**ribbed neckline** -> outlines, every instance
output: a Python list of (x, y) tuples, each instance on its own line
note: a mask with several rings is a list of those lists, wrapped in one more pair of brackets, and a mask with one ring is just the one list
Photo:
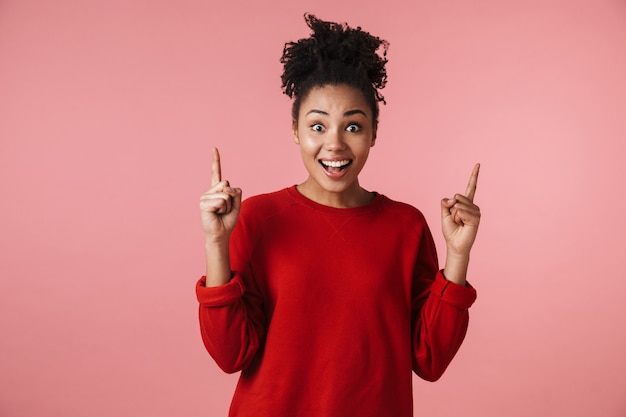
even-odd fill
[(384, 196), (376, 192), (374, 199), (365, 205), (352, 208), (339, 208), (327, 206), (316, 202), (306, 197), (297, 190), (296, 185), (294, 185), (286, 189), (286, 190), (290, 197), (298, 203), (306, 206), (318, 211), (320, 211), (331, 214), (342, 215), (356, 215), (368, 213), (375, 211), (379, 208), (385, 199)]

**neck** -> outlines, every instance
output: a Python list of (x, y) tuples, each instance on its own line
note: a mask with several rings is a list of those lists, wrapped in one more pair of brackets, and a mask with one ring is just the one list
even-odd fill
[(313, 185), (309, 179), (296, 187), (300, 193), (311, 200), (323, 205), (336, 208), (352, 208), (361, 206), (367, 204), (373, 200), (374, 194), (360, 187), (357, 181), (351, 189), (335, 192), (319, 189)]

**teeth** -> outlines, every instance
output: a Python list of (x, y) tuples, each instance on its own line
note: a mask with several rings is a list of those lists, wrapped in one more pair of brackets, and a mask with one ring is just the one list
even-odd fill
[(326, 166), (329, 167), (333, 167), (337, 168), (342, 167), (346, 165), (350, 162), (349, 160), (337, 161), (327, 161), (321, 160), (321, 163)]

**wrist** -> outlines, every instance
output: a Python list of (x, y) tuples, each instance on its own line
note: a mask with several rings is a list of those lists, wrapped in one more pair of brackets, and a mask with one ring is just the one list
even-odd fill
[(455, 262), (465, 263), (469, 262), (470, 257), (470, 253), (468, 252), (459, 252), (454, 250), (450, 248), (447, 248), (446, 255), (446, 259)]
[(206, 265), (206, 286), (211, 287), (223, 285), (229, 281), (231, 275), (229, 257), (229, 248), (228, 241), (224, 242), (219, 242), (207, 241), (205, 245)]
[(448, 281), (461, 285), (465, 285), (470, 258), (469, 253), (464, 254), (460, 254), (448, 249), (447, 253), (444, 271), (444, 275)]
[(228, 248), (229, 244), (230, 237), (222, 235), (216, 236), (218, 235), (205, 235), (205, 249), (210, 250), (208, 249), (223, 248)]

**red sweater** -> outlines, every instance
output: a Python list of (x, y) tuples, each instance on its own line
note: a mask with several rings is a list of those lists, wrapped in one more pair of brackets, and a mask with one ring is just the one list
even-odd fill
[(412, 416), (412, 369), (423, 379), (434, 381), (441, 376), (460, 346), (467, 330), (469, 308), (477, 296), (472, 286), (463, 287), (447, 281), (439, 271), (434, 242), (422, 214), (414, 207), (377, 195), (370, 204), (356, 208), (338, 209), (318, 204), (302, 196), (294, 186), (274, 193), (253, 197), (244, 202), (230, 245), (232, 280), (221, 287), (205, 288), (204, 277), (196, 285), (202, 338), (207, 350), (225, 372), (242, 371), (231, 405), (230, 416), (281, 417)]

